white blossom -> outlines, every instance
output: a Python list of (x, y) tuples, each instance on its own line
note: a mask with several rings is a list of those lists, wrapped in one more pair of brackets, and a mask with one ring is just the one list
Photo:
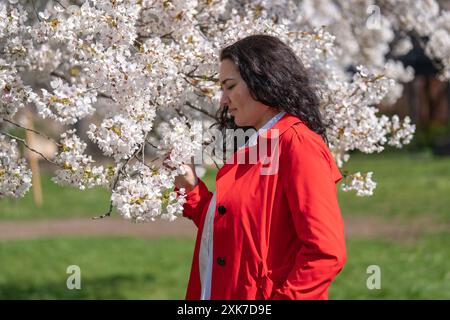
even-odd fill
[(58, 87), (54, 89), (53, 94), (42, 88), (42, 98), (35, 97), (34, 101), (38, 109), (39, 114), (44, 118), (52, 118), (64, 124), (72, 124), (76, 122), (80, 119), (92, 114), (95, 110), (92, 105), (96, 100), (96, 92), (60, 83)]
[(69, 130), (61, 135), (61, 142), (60, 152), (55, 155), (55, 163), (59, 165), (60, 169), (56, 170), (55, 175), (52, 179), (54, 182), (60, 185), (67, 185), (76, 187), (82, 190), (97, 186), (110, 187), (112, 183), (113, 178), (117, 172), (115, 167), (111, 166), (105, 168), (102, 166), (93, 166), (95, 162), (90, 155), (84, 154), (87, 145), (76, 135), (74, 130)]
[(21, 158), (17, 147), (17, 141), (13, 139), (9, 139), (0, 133), (0, 199), (7, 197), (12, 197), (16, 198), (23, 197), (30, 188), (31, 186), (32, 173), (27, 164), (24, 158)]
[(112, 195), (112, 202), (119, 212), (124, 218), (139, 222), (144, 222), (153, 221), (159, 217), (167, 220), (172, 221), (182, 214), (182, 207), (185, 202), (185, 189), (179, 189), (180, 196), (176, 197), (176, 192), (170, 190), (170, 186), (173, 185), (174, 175), (168, 171), (163, 169), (158, 171), (156, 168), (150, 168), (140, 163), (137, 163), (126, 168), (128, 175), (123, 179), (121, 179)]
[(390, 133), (388, 144), (395, 147), (400, 148), (404, 145), (409, 144), (412, 140), (415, 129), (415, 125), (411, 124), (411, 120), (409, 117), (405, 117), (403, 123), (401, 123), (398, 116), (394, 115), (391, 120), (390, 127), (387, 129)]
[(406, 55), (409, 51), (413, 49), (413, 45), (410, 38), (408, 37), (401, 39), (396, 43), (394, 49), (393, 47), (392, 53), (397, 56)]
[(113, 156), (116, 161), (130, 156), (139, 148), (139, 144), (143, 142), (144, 136), (142, 129), (135, 120), (120, 114), (118, 114), (110, 118), (105, 118), (99, 128), (95, 124), (91, 124), (87, 133), (89, 138), (93, 141), (96, 142), (105, 155), (109, 156)]
[[(439, 65), (442, 79), (450, 79), (450, 13), (441, 9), (436, 0), (354, 0), (342, 1), (320, 0), (249, 0), (129, 1), (85, 0), (81, 6), (72, 5), (65, 9), (51, 1), (37, 15), (16, 1), (0, 2), (0, 41), (2, 54), (0, 60), (0, 119), (15, 120), (23, 107), (35, 106), (40, 117), (66, 125), (76, 124), (79, 120), (90, 121), (87, 135), (112, 162), (108, 167), (97, 165), (86, 151), (86, 145), (72, 130), (61, 134), (61, 147), (54, 160), (60, 166), (53, 180), (59, 184), (74, 186), (81, 189), (102, 186), (111, 191), (113, 204), (123, 217), (136, 221), (151, 221), (158, 218), (172, 220), (181, 215), (184, 201), (184, 189), (179, 197), (173, 192), (175, 176), (183, 172), (181, 165), (190, 162), (209, 135), (202, 132), (213, 120), (205, 118), (205, 113), (215, 114), (220, 96), (217, 69), (219, 52), (222, 47), (250, 34), (264, 33), (277, 36), (292, 48), (310, 74), (320, 99), (323, 118), (330, 124), (327, 133), (330, 148), (339, 167), (347, 162), (351, 163), (350, 151), (357, 150), (367, 153), (382, 152), (386, 145), (401, 147), (411, 141), (415, 128), (410, 119), (379, 115), (379, 103), (392, 104), (402, 95), (403, 84), (413, 80), (414, 72), (396, 59), (412, 49), (411, 36), (418, 35), (428, 56)], [(23, 195), (30, 186), (30, 174), (25, 162), (18, 157), (16, 143), (2, 137), (2, 167), (11, 166), (0, 178), (0, 193), (1, 197)], [(371, 195), (376, 185), (370, 173), (348, 175), (343, 190), (356, 190), (358, 195)], [(144, 148), (150, 143), (156, 147), (161, 165), (154, 165), (145, 158)], [(367, 8), (374, 5), (380, 7), (380, 16), (368, 16)], [(93, 121), (89, 116), (94, 114), (101, 119)]]
[(178, 119), (180, 118), (174, 118), (170, 120), (170, 124), (165, 122), (160, 125), (159, 130), (163, 136), (160, 147), (159, 148), (163, 150), (171, 150), (167, 158), (164, 162), (171, 167), (179, 168), (179, 173), (184, 174), (180, 165), (186, 163), (190, 163), (192, 158), (198, 150), (200, 150), (202, 142), (202, 127), (200, 122), (198, 121), (193, 122), (191, 128), (189, 128), (186, 122), (186, 118)]
[(356, 190), (356, 195), (361, 197), (365, 196), (369, 196), (373, 195), (373, 192), (377, 184), (372, 179), (373, 172), (364, 173), (357, 172), (346, 177), (345, 178), (345, 182), (341, 186), (341, 190), (346, 191)]

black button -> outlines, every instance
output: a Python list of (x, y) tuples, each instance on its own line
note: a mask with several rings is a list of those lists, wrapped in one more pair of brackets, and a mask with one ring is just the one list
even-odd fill
[(222, 215), (226, 213), (226, 208), (222, 205), (221, 204), (218, 208), (218, 209), (219, 214), (223, 214)]
[(222, 266), (226, 265), (225, 264), (225, 259), (221, 257), (218, 257), (217, 259), (217, 263)]

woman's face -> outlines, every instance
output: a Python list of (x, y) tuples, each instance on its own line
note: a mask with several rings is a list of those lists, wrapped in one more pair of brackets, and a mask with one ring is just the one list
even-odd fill
[(222, 90), (222, 94), (220, 102), (220, 106), (228, 105), (228, 112), (234, 117), (234, 121), (237, 126), (252, 126), (259, 130), (272, 116), (278, 112), (278, 111), (265, 105), (264, 104), (253, 99), (245, 82), (241, 77), (237, 66), (229, 59), (225, 59), (220, 63), (219, 74), (219, 79)]

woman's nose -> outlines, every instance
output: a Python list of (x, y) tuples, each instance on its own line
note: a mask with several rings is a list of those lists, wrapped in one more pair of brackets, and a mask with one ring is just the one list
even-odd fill
[(227, 95), (223, 93), (220, 100), (220, 106), (222, 107), (229, 104), (229, 100), (230, 101)]

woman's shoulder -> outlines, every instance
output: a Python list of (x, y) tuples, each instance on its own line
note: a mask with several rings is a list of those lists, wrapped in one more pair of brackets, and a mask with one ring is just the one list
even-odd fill
[(285, 144), (292, 147), (301, 148), (301, 146), (307, 146), (329, 151), (328, 147), (322, 136), (310, 129), (302, 122), (297, 122), (299, 123), (294, 124), (280, 137), (280, 141)]
[(313, 164), (315, 166), (321, 163), (327, 163), (327, 165), (331, 170), (333, 177), (336, 181), (340, 180), (342, 177), (331, 152), (327, 144), (321, 136), (306, 126), (302, 121), (290, 127), (280, 138), (281, 157), (285, 160), (288, 167), (293, 166)]

